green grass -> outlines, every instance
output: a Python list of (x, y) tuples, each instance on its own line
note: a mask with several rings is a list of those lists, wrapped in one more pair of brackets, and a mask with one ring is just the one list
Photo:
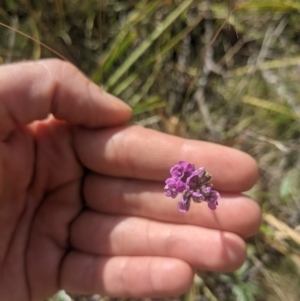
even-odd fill
[[(107, 0), (71, 1), (63, 0), (43, 1), (25, 0), (21, 1), (2, 0), (0, 7), (0, 22), (14, 29), (0, 26), (0, 63), (60, 56), (70, 61), (109, 91), (119, 96), (132, 106), (134, 114), (132, 121), (159, 130), (186, 137), (210, 141), (242, 149), (256, 158), (259, 164), (261, 177), (259, 183), (248, 193), (257, 200), (265, 212), (275, 217), (275, 223), (265, 218), (260, 233), (248, 241), (248, 260), (240, 270), (231, 274), (200, 273), (195, 279), (193, 287), (189, 293), (179, 298), (183, 300), (236, 300), (240, 301), (263, 300), (298, 300), (300, 295), (299, 282), (300, 248), (294, 238), (298, 235), (300, 219), (300, 151), (300, 65), (300, 44), (299, 1), (251, 0), (247, 1), (157, 0)], [(289, 227), (289, 236), (278, 221)], [(204, 66), (210, 66), (208, 73)]]

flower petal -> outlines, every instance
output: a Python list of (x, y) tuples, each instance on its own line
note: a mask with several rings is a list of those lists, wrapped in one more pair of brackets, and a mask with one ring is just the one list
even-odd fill
[(182, 199), (179, 203), (178, 201), (178, 208), (180, 212), (185, 213), (189, 210), (190, 206), (190, 202), (188, 199), (186, 202), (182, 202)]
[(214, 203), (210, 203), (209, 201), (208, 206), (211, 210), (215, 210), (217, 207), (218, 206)]

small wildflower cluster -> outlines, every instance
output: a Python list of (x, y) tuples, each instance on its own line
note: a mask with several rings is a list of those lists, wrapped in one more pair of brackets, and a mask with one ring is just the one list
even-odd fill
[(188, 211), (190, 207), (191, 199), (195, 202), (199, 203), (203, 201), (207, 202), (210, 209), (215, 210), (217, 206), (220, 195), (217, 191), (212, 189), (212, 184), (208, 183), (213, 177), (202, 167), (196, 170), (194, 165), (190, 163), (183, 161), (179, 161), (179, 163), (171, 168), (170, 172), (172, 176), (166, 180), (164, 189), (166, 197), (177, 198), (178, 193), (182, 193), (182, 197), (178, 204), (179, 211), (184, 213)]

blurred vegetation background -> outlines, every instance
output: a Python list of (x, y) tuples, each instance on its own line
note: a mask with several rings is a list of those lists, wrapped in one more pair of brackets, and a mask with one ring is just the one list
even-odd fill
[[(59, 57), (69, 60), (105, 89), (121, 98), (133, 107), (133, 122), (175, 135), (210, 141), (241, 149), (255, 157), (260, 167), (260, 180), (249, 193), (263, 208), (264, 215), (260, 233), (248, 240), (248, 260), (237, 272), (229, 274), (199, 272), (190, 291), (183, 295), (169, 300), (196, 300), (200, 301), (231, 300), (245, 301), (260, 300), (297, 301), (300, 297), (300, 102), (300, 0), (239, 0), (91, 0), (87, 1), (73, 0), (0, 0), (0, 64), (50, 57)], [(69, 296), (63, 290), (49, 300), (111, 300), (104, 296)]]

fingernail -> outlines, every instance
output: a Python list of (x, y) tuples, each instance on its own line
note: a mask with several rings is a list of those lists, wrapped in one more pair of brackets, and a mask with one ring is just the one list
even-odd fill
[(131, 112), (131, 110), (130, 106), (126, 104), (126, 103), (115, 96), (107, 92), (103, 91), (104, 96), (107, 101), (111, 102), (111, 104), (115, 105), (118, 109), (127, 110)]

